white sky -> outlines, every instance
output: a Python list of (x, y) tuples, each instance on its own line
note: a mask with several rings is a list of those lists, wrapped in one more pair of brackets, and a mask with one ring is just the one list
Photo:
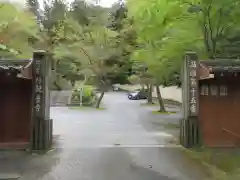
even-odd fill
[[(100, 0), (99, 6), (100, 5), (104, 7), (110, 7), (116, 2), (118, 1), (116, 0)], [(21, 4), (24, 3), (25, 0), (0, 0), (0, 2), (3, 1), (1, 2), (5, 1), (16, 2)], [(72, 2), (74, 0), (65, 0), (68, 2)], [(95, 1), (93, 0), (87, 0), (90, 1)], [(39, 0), (42, 1), (44, 0)]]

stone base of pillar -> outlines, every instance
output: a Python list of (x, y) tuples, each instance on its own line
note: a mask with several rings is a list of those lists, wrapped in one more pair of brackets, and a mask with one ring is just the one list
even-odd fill
[(52, 146), (53, 132), (53, 120), (51, 119), (48, 120), (40, 119), (41, 118), (37, 119), (36, 120), (33, 127), (33, 131), (31, 145), (31, 151), (46, 151), (51, 150)]

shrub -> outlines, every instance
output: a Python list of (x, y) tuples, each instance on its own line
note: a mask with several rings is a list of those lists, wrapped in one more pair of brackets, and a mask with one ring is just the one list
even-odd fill
[[(96, 93), (95, 92), (93, 87), (88, 85), (83, 87), (83, 93), (82, 100), (83, 106), (93, 106), (95, 104), (97, 97)], [(74, 105), (79, 105), (80, 103), (80, 87), (79, 89), (78, 87), (74, 89), (72, 95), (71, 102), (72, 100), (71, 104)]]

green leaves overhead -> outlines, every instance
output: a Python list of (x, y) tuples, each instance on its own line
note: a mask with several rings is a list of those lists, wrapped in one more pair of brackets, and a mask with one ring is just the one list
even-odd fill
[[(238, 29), (240, 21), (235, 17), (238, 17), (240, 12), (239, 11), (240, 4), (239, 1), (233, 0), (200, 0), (196, 1), (185, 1), (186, 6), (187, 4), (189, 14), (187, 14), (199, 24), (195, 24), (195, 27), (198, 27), (202, 32), (203, 42), (205, 50), (202, 50), (202, 54), (204, 54), (210, 58), (214, 58), (216, 57), (223, 56), (225, 53), (221, 47), (225, 42), (234, 30)], [(187, 18), (183, 22), (187, 24)]]
[[(139, 60), (146, 64), (148, 68), (148, 73), (150, 73), (155, 80), (160, 81), (164, 79), (168, 76), (170, 68), (175, 66), (174, 61), (176, 60), (172, 57), (178, 57), (182, 49), (172, 49), (177, 47), (176, 43), (182, 43), (184, 39), (179, 36), (179, 32), (175, 32), (174, 28), (177, 24), (178, 19), (183, 13), (183, 9), (178, 1), (170, 1), (164, 0), (160, 1), (156, 0), (145, 1), (141, 0), (137, 2), (134, 0), (129, 0), (128, 2), (129, 12), (133, 17), (138, 39), (139, 46), (138, 47), (133, 55), (133, 59)], [(178, 38), (178, 42), (174, 41), (172, 43), (168, 43), (173, 39), (173, 35)], [(169, 48), (170, 53), (166, 53), (164, 49)]]
[[(33, 50), (31, 46), (29, 44), (29, 39), (33, 39), (37, 37), (38, 27), (33, 15), (25, 9), (16, 9), (15, 6), (9, 3), (0, 3), (0, 35), (1, 43), (7, 47), (8, 48), (8, 52), (12, 52), (12, 56), (16, 56), (18, 58), (30, 58)], [(6, 56), (6, 54), (1, 54), (2, 58)]]
[[(156, 80), (161, 81), (169, 76), (172, 77), (173, 72), (179, 71), (184, 53), (189, 50), (196, 51), (200, 57), (204, 59), (227, 56), (231, 57), (240, 55), (240, 50), (238, 53), (236, 47), (239, 46), (238, 36), (236, 34), (240, 30), (239, 28), (240, 22), (238, 18), (239, 14), (240, 2), (235, 0), (160, 0), (151, 0), (147, 1), (141, 0), (128, 0), (127, 2), (129, 13), (134, 18), (134, 26), (137, 32), (137, 37), (138, 47), (133, 54), (132, 58), (140, 61), (148, 66), (148, 71)], [(230, 50), (232, 46), (232, 51)]]

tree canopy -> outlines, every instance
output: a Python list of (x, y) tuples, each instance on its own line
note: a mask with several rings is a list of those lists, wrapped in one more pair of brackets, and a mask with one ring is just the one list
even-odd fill
[(239, 22), (238, 18), (240, 2), (235, 0), (129, 0), (125, 3), (121, 2), (116, 3), (110, 8), (105, 8), (95, 4), (90, 4), (83, 0), (76, 0), (69, 4), (62, 0), (56, 0), (44, 1), (42, 10), (38, 0), (26, 0), (26, 7), (18, 8), (9, 3), (0, 3), (0, 52), (1, 58), (30, 58), (34, 49), (42, 49), (49, 52), (49, 57), (54, 63), (52, 81), (52, 88), (59, 90), (64, 89), (61, 82), (65, 82), (71, 88), (78, 80), (87, 83), (91, 79), (92, 83), (104, 89), (114, 83), (128, 83), (128, 81), (156, 85), (179, 85), (179, 77), (183, 56), (186, 51), (196, 51), (202, 59), (214, 59), (219, 57), (238, 58), (240, 53), (239, 46)]
[(135, 28), (136, 26), (139, 47), (134, 53), (133, 58), (143, 61), (148, 64), (149, 71), (160, 72), (158, 78), (163, 79), (171, 76), (172, 72), (179, 71), (179, 67), (183, 56), (186, 51), (196, 51), (201, 58), (208, 58), (213, 59), (218, 57), (229, 56), (237, 57), (236, 46), (238, 42), (236, 33), (239, 32), (239, 22), (238, 18), (239, 10), (239, 2), (234, 0), (191, 0), (186, 1), (178, 0), (153, 0), (149, 1), (139, 0), (128, 0), (127, 3), (130, 15), (133, 16)]
[(132, 58), (136, 61), (140, 62), (148, 67), (147, 73), (154, 83), (165, 85), (174, 84), (179, 84), (179, 76), (183, 57), (186, 51), (195, 51), (203, 59), (215, 59), (221, 57), (237, 58), (239, 55), (239, 40), (238, 42), (239, 22), (238, 18), (239, 12), (239, 1), (233, 0), (160, 0), (151, 0), (147, 1), (143, 0), (128, 0), (127, 5), (129, 14), (133, 20), (137, 35), (137, 47), (134, 52)]
[(16, 9), (16, 8), (13, 4), (7, 3), (0, 3), (0, 41), (1, 39), (0, 46), (0, 50), (1, 56), (2, 58), (6, 57), (27, 58), (32, 55), (33, 48), (31, 45), (31, 40), (33, 40), (37, 38), (38, 28), (38, 26), (34, 18), (33, 14), (29, 11), (21, 9)]

